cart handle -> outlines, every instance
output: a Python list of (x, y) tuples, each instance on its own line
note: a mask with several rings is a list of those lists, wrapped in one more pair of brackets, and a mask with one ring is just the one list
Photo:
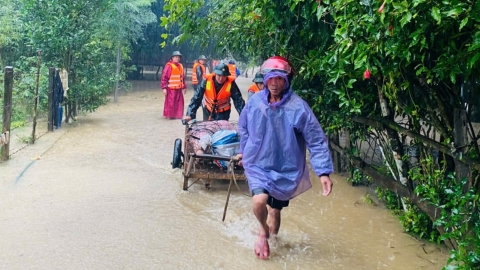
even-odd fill
[(191, 119), (191, 120), (187, 122), (185, 119), (181, 119), (182, 124), (185, 125), (191, 125), (196, 123), (197, 122), (196, 119)]
[(193, 153), (189, 155), (192, 157), (198, 158), (213, 159), (227, 161), (239, 161), (234, 157), (223, 156), (208, 154), (197, 154)]

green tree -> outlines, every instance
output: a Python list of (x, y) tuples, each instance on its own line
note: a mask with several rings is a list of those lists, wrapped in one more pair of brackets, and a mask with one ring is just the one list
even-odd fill
[[(126, 1), (121, 0), (81, 1), (74, 1), (56, 0), (48, 2), (42, 2), (31, 0), (23, 0), (23, 7), (22, 11), (27, 43), (33, 47), (43, 49), (43, 58), (48, 65), (66, 69), (70, 74), (69, 78), (71, 86), (68, 95), (69, 112), (67, 118), (79, 108), (86, 111), (94, 110), (106, 102), (106, 97), (121, 78), (119, 74), (120, 68), (120, 55), (123, 46), (133, 39), (140, 37), (142, 28), (147, 23), (155, 19), (150, 10), (150, 0)], [(128, 51), (127, 45), (124, 53)]]
[(113, 54), (104, 52), (109, 52), (108, 42), (94, 35), (98, 20), (108, 9), (111, 1), (107, 0), (97, 1), (69, 1), (61, 0), (42, 2), (31, 0), (23, 0), (22, 19), (25, 31), (25, 40), (34, 48), (43, 49), (43, 59), (47, 65), (60, 68), (65, 68), (70, 74), (69, 78), (71, 87), (68, 92), (68, 100), (69, 108), (67, 118), (79, 107), (83, 110), (90, 111), (94, 110), (105, 102), (108, 89), (112, 87), (112, 64)]
[(156, 17), (151, 9), (151, 5), (156, 0), (138, 0), (132, 1), (122, 0), (118, 0), (112, 3), (111, 8), (104, 13), (99, 23), (101, 27), (98, 31), (108, 37), (116, 43), (117, 50), (116, 73), (116, 78), (114, 96), (114, 102), (117, 102), (117, 96), (120, 77), (122, 46), (130, 46), (131, 42), (143, 37), (142, 29), (152, 22), (156, 22)]
[(8, 46), (15, 42), (19, 41), (21, 37), (21, 23), (19, 9), (20, 3), (17, 1), (0, 0), (0, 66), (4, 66), (2, 59), (3, 49)]

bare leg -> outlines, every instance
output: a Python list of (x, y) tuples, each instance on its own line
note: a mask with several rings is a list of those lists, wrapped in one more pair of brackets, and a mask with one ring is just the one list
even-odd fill
[(267, 205), (268, 212), (267, 223), (269, 230), (270, 235), (277, 235), (280, 227), (281, 215), (281, 210), (273, 208)]
[(269, 246), (267, 240), (269, 236), (269, 228), (267, 224), (267, 219), (268, 213), (267, 208), (267, 204), (268, 194), (259, 194), (253, 196), (253, 212), (260, 224), (260, 228), (258, 237), (256, 241), (254, 250), (257, 257), (266, 260), (269, 256)]

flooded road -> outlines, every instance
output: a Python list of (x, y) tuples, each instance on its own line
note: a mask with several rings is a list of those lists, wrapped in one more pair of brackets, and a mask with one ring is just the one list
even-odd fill
[[(316, 177), (313, 189), (293, 200), (284, 211), (278, 241), (271, 246), (271, 258), (267, 262), (256, 259), (253, 248), (257, 228), (255, 218), (251, 212), (250, 199), (234, 188), (225, 223), (221, 222), (226, 196), (227, 182), (214, 181), (211, 191), (205, 190), (201, 184), (194, 185), (186, 192), (182, 190), (183, 177), (180, 169), (171, 169), (174, 139), (184, 137), (184, 129), (179, 120), (163, 119), (163, 96), (156, 81), (133, 81), (133, 90), (120, 96), (118, 104), (111, 103), (90, 114), (79, 117), (78, 121), (43, 137), (34, 145), (13, 156), (9, 162), (0, 165), (0, 269), (441, 269), (448, 257), (448, 253), (437, 246), (418, 241), (403, 232), (398, 220), (383, 208), (362, 202), (366, 189), (350, 187), (341, 176), (333, 176), (334, 188), (330, 197), (322, 197)], [(238, 81), (241, 89), (246, 90), (252, 79), (240, 77)], [(193, 93), (190, 87), (185, 102), (186, 107)], [(238, 119), (238, 113), (232, 112), (232, 119)], [(240, 187), (247, 189), (244, 182)]]

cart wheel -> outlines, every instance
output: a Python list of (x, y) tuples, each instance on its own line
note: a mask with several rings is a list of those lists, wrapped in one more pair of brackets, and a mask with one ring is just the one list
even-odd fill
[(172, 164), (172, 168), (180, 168), (181, 166), (183, 154), (181, 150), (182, 142), (182, 140), (180, 139), (176, 139), (174, 145), (173, 159)]

